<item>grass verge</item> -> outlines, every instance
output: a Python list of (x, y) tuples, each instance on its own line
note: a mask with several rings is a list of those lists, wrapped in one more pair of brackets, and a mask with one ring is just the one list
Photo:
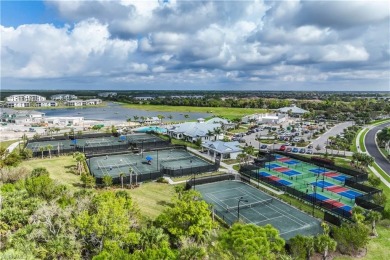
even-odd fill
[(128, 104), (123, 104), (124, 107), (129, 108), (139, 109), (143, 110), (161, 112), (181, 112), (185, 113), (186, 112), (191, 113), (189, 112), (202, 113), (211, 113), (216, 116), (220, 116), (225, 118), (232, 119), (237, 117), (241, 117), (249, 114), (258, 113), (264, 113), (268, 110), (263, 109), (245, 108), (218, 107), (204, 107), (182, 106), (174, 106), (152, 105)]
[(154, 219), (160, 214), (161, 214), (165, 207), (171, 203), (171, 200), (174, 195), (175, 191), (174, 190), (174, 186), (162, 183), (152, 182), (146, 182), (148, 183), (143, 183), (140, 187), (129, 191), (129, 193), (134, 200), (137, 204), (139, 208), (142, 215), (150, 219)]
[(58, 183), (66, 185), (73, 189), (81, 187), (80, 176), (76, 172), (76, 163), (72, 156), (63, 156), (59, 157), (56, 157), (40, 159), (34, 159), (23, 161), (19, 166), (24, 167), (31, 171), (35, 168), (40, 167), (45, 167), (49, 171), (50, 177), (54, 180), (58, 181)]
[(7, 148), (12, 144), (18, 141), (19, 140), (6, 140), (8, 141), (4, 141), (0, 142), (0, 147), (3, 148)]
[(372, 165), (375, 170), (385, 179), (389, 182), (390, 182), (390, 178), (388, 174), (383, 171), (382, 168), (381, 168), (375, 163)]
[[(207, 172), (209, 173), (196, 174), (195, 178), (199, 178), (208, 176), (219, 175), (226, 173), (224, 172)], [(191, 179), (192, 177), (193, 179), (193, 175), (186, 175), (188, 176), (184, 176), (171, 178), (174, 182), (182, 181)]]
[(370, 130), (368, 129), (364, 129), (361, 133), (359, 138), (359, 142), (360, 150), (361, 148), (362, 152), (366, 152), (366, 148), (364, 142), (365, 137), (366, 133)]
[(370, 123), (370, 125), (379, 125), (383, 123), (390, 122), (390, 119), (388, 118), (385, 119), (377, 120)]

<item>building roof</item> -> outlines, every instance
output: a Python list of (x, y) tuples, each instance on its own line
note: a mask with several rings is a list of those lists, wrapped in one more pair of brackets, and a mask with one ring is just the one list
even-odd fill
[(203, 143), (202, 146), (208, 149), (211, 149), (219, 153), (226, 153), (241, 152), (243, 149), (239, 147), (239, 142), (236, 141), (232, 142), (214, 141), (207, 141)]
[(225, 119), (217, 117), (213, 117), (215, 118), (212, 118), (206, 121), (205, 123), (210, 124), (217, 124), (215, 123), (224, 124), (229, 124), (229, 121)]
[(214, 131), (215, 128), (220, 128), (222, 124), (216, 123), (217, 124), (210, 123), (206, 123), (190, 122), (186, 122), (181, 124), (175, 125), (170, 129), (167, 131), (174, 131), (172, 132), (182, 133), (185, 135), (193, 137), (200, 137), (207, 136), (208, 131)]
[(291, 110), (291, 113), (296, 114), (303, 114), (308, 112), (310, 111), (305, 110), (295, 106), (295, 105), (290, 106), (292, 107), (284, 107), (279, 109), (278, 108), (279, 112), (286, 113)]

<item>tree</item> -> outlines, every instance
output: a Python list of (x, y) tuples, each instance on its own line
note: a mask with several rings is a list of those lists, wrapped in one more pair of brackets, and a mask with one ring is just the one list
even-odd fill
[(162, 228), (171, 235), (171, 238), (178, 243), (183, 238), (189, 238), (193, 239), (197, 242), (203, 241), (208, 238), (213, 226), (212, 220), (208, 206), (206, 202), (200, 199), (200, 193), (194, 190), (190, 190), (182, 193), (181, 197), (175, 196), (172, 202), (172, 205), (164, 210), (162, 214), (160, 214), (156, 220), (157, 226)]
[(47, 148), (43, 146), (41, 146), (40, 145), (39, 150), (41, 153), (41, 157), (43, 160), (43, 153)]
[(290, 239), (290, 247), (291, 253), (294, 258), (301, 259), (309, 259), (312, 254), (314, 250), (314, 238), (311, 236), (306, 236), (298, 235)]
[(48, 201), (49, 201), (59, 196), (62, 192), (66, 190), (66, 186), (60, 185), (55, 184), (53, 180), (47, 175), (39, 175), (41, 176), (27, 178), (24, 183), (25, 187), (25, 188), (30, 196), (35, 197), (39, 197)]
[(315, 148), (318, 153), (321, 149), (321, 146), (318, 144)]
[(368, 177), (368, 181), (372, 186), (376, 187), (380, 185), (381, 183), (381, 182), (380, 178), (374, 175), (375, 174), (370, 174)]
[(333, 236), (336, 242), (337, 242), (337, 246), (341, 253), (346, 254), (351, 254), (366, 246), (369, 241), (369, 229), (365, 225), (361, 223), (355, 224), (343, 224), (338, 228), (334, 228), (333, 232)]
[(323, 258), (323, 260), (326, 260), (329, 252), (333, 252), (335, 251), (337, 246), (337, 242), (326, 234), (322, 234), (315, 237), (314, 242), (315, 248), (317, 252), (322, 254)]
[(94, 195), (94, 196), (89, 207), (79, 213), (75, 218), (75, 225), (77, 228), (79, 238), (82, 239), (85, 245), (85, 250), (91, 254), (99, 252), (106, 248), (109, 252), (114, 252), (117, 250), (133, 251), (139, 240), (139, 235), (135, 230), (138, 226), (138, 212), (129, 196), (117, 196), (116, 193), (110, 192), (103, 192)]
[(35, 177), (44, 176), (44, 175), (49, 176), (49, 174), (48, 170), (44, 167), (36, 167), (38, 168), (34, 168), (31, 173), (31, 177)]
[(190, 117), (188, 116), (190, 115), (186, 114), (184, 116), (186, 119)]
[(138, 121), (139, 117), (140, 116), (133, 116), (134, 120), (134, 121)]
[(120, 172), (119, 177), (120, 175), (121, 185), (122, 190), (124, 186), (123, 185), (123, 179), (125, 175), (125, 173), (124, 172)]
[(163, 121), (162, 120), (166, 117), (164, 116), (159, 114), (159, 115), (156, 116), (159, 118), (160, 122), (161, 125)]
[(94, 187), (96, 183), (95, 178), (91, 175), (87, 173), (83, 172), (81, 175), (80, 179), (83, 184), (84, 187), (87, 188), (92, 188)]
[(28, 160), (28, 159), (32, 158), (33, 154), (32, 150), (30, 149), (24, 148), (26, 149), (20, 150), (20, 156), (24, 159)]
[(284, 249), (285, 241), (279, 237), (279, 231), (274, 228), (270, 225), (263, 226), (259, 226), (252, 224), (235, 223), (231, 228), (221, 234), (218, 239), (222, 249), (227, 250), (233, 255), (235, 259), (272, 259)]
[(131, 167), (129, 167), (129, 178), (130, 176), (129, 181), (130, 189), (132, 185), (132, 176), (134, 172), (134, 169)]
[(129, 124), (129, 128), (131, 125), (130, 123), (133, 121), (131, 120), (133, 119), (129, 118), (126, 120)]
[(253, 146), (252, 145), (244, 147), (244, 152), (248, 154), (249, 155), (253, 155), (255, 151)]
[(82, 169), (83, 168), (82, 165), (83, 161), (85, 161), (85, 155), (83, 153), (79, 152), (75, 152), (74, 154), (73, 152), (73, 157), (76, 161), (77, 165), (76, 167), (79, 175), (81, 175)]
[(113, 181), (112, 176), (111, 176), (107, 174), (105, 174), (102, 179), (103, 183), (103, 185), (107, 188), (113, 184)]
[(50, 160), (51, 158), (51, 151), (53, 148), (54, 147), (50, 144), (49, 143), (46, 147), (47, 151), (48, 149), (49, 155)]
[(169, 248), (169, 237), (166, 233), (165, 235), (163, 228), (158, 228), (154, 226), (149, 226), (151, 227), (147, 227), (140, 229), (142, 230), (138, 233), (140, 234), (139, 243), (140, 248), (144, 251), (148, 249), (152, 249)]
[(382, 217), (381, 213), (376, 211), (370, 210), (367, 215), (367, 220), (371, 222), (372, 234), (374, 236), (378, 236), (378, 234), (376, 230), (376, 222), (380, 220)]
[(21, 162), (21, 158), (19, 154), (15, 151), (7, 155), (4, 159), (0, 160), (0, 168), (5, 165), (6, 166), (10, 166), (14, 167), (18, 166)]
[(385, 205), (387, 201), (387, 197), (385, 193), (383, 192), (379, 193), (377, 193), (373, 195), (373, 199), (374, 203), (378, 204), (379, 205), (383, 206)]

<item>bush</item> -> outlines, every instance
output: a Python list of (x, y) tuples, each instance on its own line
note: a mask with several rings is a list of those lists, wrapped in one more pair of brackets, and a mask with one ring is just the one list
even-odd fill
[(372, 174), (370, 174), (368, 178), (368, 182), (373, 186), (375, 187), (379, 186), (381, 182), (380, 178)]
[(7, 167), (3, 168), (0, 168), (0, 182), (7, 183), (12, 183), (16, 182), (25, 178), (29, 173), (26, 168), (22, 167), (23, 168), (16, 168)]
[(311, 157), (311, 159), (312, 161), (321, 163), (330, 165), (334, 165), (334, 161), (333, 161), (330, 159), (319, 157)]
[(37, 177), (45, 175), (47, 175), (48, 177), (49, 173), (46, 168), (42, 167), (37, 167), (39, 168), (34, 168), (31, 173), (31, 177)]
[(159, 183), (164, 183), (168, 184), (169, 182), (169, 181), (162, 177), (159, 178), (155, 181)]
[(334, 229), (333, 232), (334, 239), (336, 240), (339, 249), (341, 253), (346, 254), (352, 255), (352, 254), (357, 252), (361, 249), (367, 246), (369, 240), (369, 236), (370, 230), (363, 224), (343, 224), (342, 226)]
[(378, 225), (388, 229), (390, 229), (390, 219), (384, 219), (380, 221), (379, 221)]
[(386, 204), (387, 198), (386, 193), (385, 195), (382, 191), (382, 193), (378, 193), (373, 195), (373, 199), (374, 203), (378, 204), (379, 205), (384, 206)]

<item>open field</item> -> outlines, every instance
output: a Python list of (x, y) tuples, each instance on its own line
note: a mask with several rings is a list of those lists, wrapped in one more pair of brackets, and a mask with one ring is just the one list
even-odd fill
[(151, 219), (155, 219), (164, 209), (170, 202), (175, 193), (173, 185), (155, 182), (148, 182), (144, 183), (139, 187), (129, 191), (130, 195), (138, 205), (140, 209), (141, 214)]
[(0, 142), (0, 147), (4, 148), (8, 148), (11, 144), (17, 142), (17, 140), (6, 140), (8, 141), (4, 141)]
[(202, 107), (180, 106), (174, 106), (152, 105), (126, 104), (123, 104), (124, 107), (129, 108), (140, 109), (149, 111), (170, 112), (190, 112), (209, 113), (226, 118), (231, 119), (238, 117), (242, 117), (249, 114), (258, 113), (264, 113), (268, 111), (265, 109), (243, 108), (216, 107)]
[(80, 177), (76, 172), (76, 162), (72, 156), (63, 156), (59, 157), (56, 157), (40, 159), (32, 159), (27, 161), (23, 161), (19, 166), (24, 167), (29, 170), (33, 170), (34, 168), (41, 167), (45, 167), (49, 172), (51, 178), (57, 181), (61, 184), (67, 185), (72, 188), (80, 187), (81, 184)]

